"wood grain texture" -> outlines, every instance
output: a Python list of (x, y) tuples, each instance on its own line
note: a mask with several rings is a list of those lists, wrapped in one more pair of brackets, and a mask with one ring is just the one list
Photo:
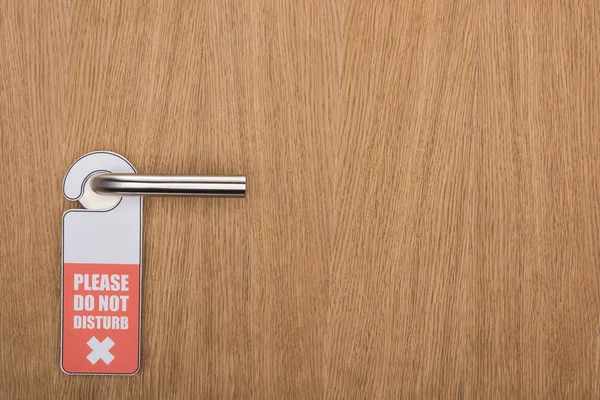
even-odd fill
[(66, 5), (58, 2), (11, 2), (1, 1), (0, 6), (0, 158), (2, 165), (0, 225), (2, 229), (0, 236), (0, 355), (0, 398), (41, 398), (50, 391), (55, 393), (53, 382), (59, 375), (58, 360), (60, 269), (60, 219), (63, 209), (60, 180), (57, 174), (60, 168), (61, 140), (65, 124), (65, 79)]
[(395, 398), (418, 398), (457, 397), (462, 379), (462, 340), (464, 336), (465, 276), (469, 268), (470, 211), (467, 204), (470, 183), (477, 16), (475, 2), (383, 2), (375, 5), (357, 1), (348, 3), (345, 21), (341, 132), (337, 166), (337, 188), (334, 208), (336, 225), (332, 267), (330, 318), (328, 341), (328, 394), (333, 398)]
[(593, 2), (557, 2), (547, 6), (537, 2), (500, 1), (483, 5), (480, 23), (476, 117), (477, 131), (474, 150), (473, 206), (475, 210), (472, 255), (474, 268), (470, 271), (469, 308), (472, 318), (469, 323), (465, 393), (468, 397), (531, 398), (598, 398), (599, 275), (600, 255), (598, 248), (600, 211), (598, 207), (600, 155), (598, 83), (599, 6)]
[[(414, 1), (304, 0), (290, 3), (272, 0), (232, 1), (0, 1), (0, 154), (3, 166), (0, 219), (1, 398), (427, 398), (599, 398), (600, 328), (600, 207), (600, 120), (599, 81), (600, 5), (590, 1)], [(60, 214), (73, 205), (62, 199), (61, 184), (66, 169), (78, 156), (98, 148), (120, 152), (143, 173), (248, 175), (247, 199), (149, 199), (145, 202), (142, 343), (142, 368), (134, 377), (69, 377), (59, 371), (60, 255)]]

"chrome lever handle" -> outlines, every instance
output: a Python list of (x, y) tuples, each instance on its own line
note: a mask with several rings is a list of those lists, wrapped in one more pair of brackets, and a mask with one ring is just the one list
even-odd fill
[(124, 174), (102, 173), (91, 177), (90, 186), (96, 193), (123, 196), (191, 196), (214, 197), (245, 197), (246, 191), (246, 176), (189, 176)]

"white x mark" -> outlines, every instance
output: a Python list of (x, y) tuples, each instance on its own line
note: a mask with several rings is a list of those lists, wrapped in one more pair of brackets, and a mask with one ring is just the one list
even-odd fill
[(88, 361), (89, 360), (94, 366), (98, 360), (102, 359), (107, 366), (115, 358), (109, 351), (115, 344), (110, 337), (106, 337), (103, 342), (98, 341), (98, 339), (94, 336), (87, 342), (88, 346), (93, 350), (87, 357)]

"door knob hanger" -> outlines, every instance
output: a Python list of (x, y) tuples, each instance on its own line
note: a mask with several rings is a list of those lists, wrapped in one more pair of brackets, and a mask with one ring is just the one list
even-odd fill
[(71, 166), (64, 179), (63, 192), (68, 200), (80, 202), (85, 209), (70, 209), (63, 214), (62, 235), (61, 368), (67, 374), (134, 375), (140, 366), (142, 259), (142, 232), (143, 196), (169, 196), (244, 197), (246, 190), (246, 177), (230, 177), (138, 175), (130, 162), (116, 153), (99, 151), (84, 155)]

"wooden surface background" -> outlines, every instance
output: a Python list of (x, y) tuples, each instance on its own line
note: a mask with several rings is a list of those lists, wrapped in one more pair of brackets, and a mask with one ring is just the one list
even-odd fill
[[(600, 394), (600, 3), (594, 1), (480, 0), (148, 1), (0, 0), (0, 121), (2, 177), (0, 221), (0, 394), (4, 399), (156, 398), (424, 398), (597, 398)], [(143, 173), (247, 174), (247, 199), (150, 199), (145, 202), (142, 368), (135, 377), (69, 377), (59, 369), (60, 225), (62, 211), (74, 206), (62, 198), (61, 183), (68, 166), (83, 153), (100, 149), (120, 152)]]

